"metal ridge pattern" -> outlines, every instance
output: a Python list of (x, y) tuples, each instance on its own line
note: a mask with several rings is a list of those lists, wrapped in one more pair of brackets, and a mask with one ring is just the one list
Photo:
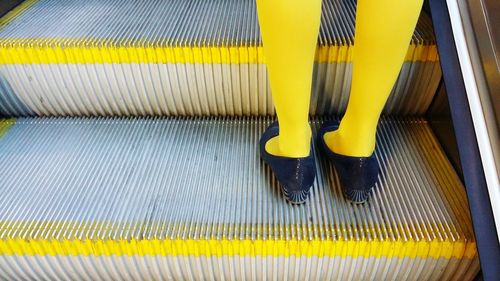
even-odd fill
[(463, 187), (425, 122), (420, 119), (385, 119), (380, 126), (376, 156), (382, 166), (381, 183), (368, 204), (360, 206), (351, 205), (342, 198), (334, 170), (318, 155), (318, 176), (308, 203), (298, 207), (292, 207), (285, 203), (270, 171), (259, 159), (257, 143), (260, 134), (271, 119), (257, 118), (222, 119), (212, 118), (87, 119), (83, 118), (47, 119), (19, 118), (0, 141), (0, 156), (2, 185), (0, 238), (43, 239), (178, 239), (224, 238), (231, 239), (300, 239), (385, 240), (394, 241), (425, 240), (456, 241), (472, 238)]
[[(0, 30), (0, 114), (11, 117), (24, 116), (237, 116), (274, 115), (274, 106), (272, 101), (254, 1), (248, 0), (195, 1), (191, 0), (145, 1), (92, 0), (83, 2), (75, 0), (41, 0), (28, 2), (1, 19)], [(316, 56), (312, 90), (311, 115), (341, 115), (345, 110), (350, 89), (352, 68), (355, 1), (325, 0)], [(423, 13), (407, 52), (406, 59), (385, 110), (390, 115), (423, 115), (432, 101), (441, 77), (441, 73), (430, 19)], [(289, 48), (285, 41), (282, 48)]]
[[(262, 64), (70, 64), (24, 64), (0, 65), (0, 114), (7, 116), (177, 116), (237, 116), (274, 115), (274, 105), (272, 100), (266, 65)], [(432, 101), (441, 77), (439, 62), (405, 62), (384, 110), (387, 115), (423, 115)], [(315, 66), (311, 97), (310, 112), (312, 116), (340, 114), (346, 110), (351, 85), (352, 63), (322, 63)]]
[[(256, 266), (287, 264), (324, 259), (324, 263), (335, 264), (343, 272), (358, 263), (363, 265), (364, 271), (345, 273), (365, 279), (369, 276), (393, 275), (403, 279), (415, 277), (432, 280), (472, 276), (478, 270), (476, 248), (463, 187), (425, 120), (412, 118), (384, 118), (379, 127), (376, 155), (382, 169), (380, 182), (366, 205), (352, 205), (342, 198), (336, 173), (321, 155), (317, 155), (318, 175), (309, 200), (302, 206), (292, 206), (286, 203), (269, 169), (259, 158), (257, 146), (259, 136), (273, 119), (269, 118), (175, 118), (19, 118), (0, 140), (0, 193), (0, 268), (14, 262), (24, 268), (25, 261), (40, 260), (38, 273), (7, 266), (5, 274), (50, 274), (76, 274), (47, 268), (61, 263), (92, 275), (92, 264), (99, 264), (101, 259), (119, 260), (128, 256), (134, 265), (113, 268), (113, 272), (126, 275), (152, 262), (161, 262), (179, 269), (173, 276), (199, 275), (198, 262), (212, 268), (200, 272), (214, 272), (216, 264), (239, 264), (240, 258), (257, 259), (244, 270), (254, 270)], [(236, 274), (231, 267), (215, 275)], [(314, 133), (322, 120), (312, 120)], [(81, 265), (72, 257), (80, 257)]]
[[(91, 0), (83, 3), (77, 0), (29, 0), (26, 5), (12, 11), (12, 15), (7, 14), (0, 26), (0, 42), (7, 44), (11, 42), (38, 44), (49, 46), (72, 46), (93, 47), (104, 46), (117, 47), (121, 46), (126, 47), (133, 46), (140, 47), (161, 46), (189, 47), (209, 46), (260, 46), (261, 42), (254, 0), (224, 0), (220, 1), (210, 0), (205, 1), (187, 0), (152, 1), (112, 0)], [(322, 8), (322, 19), (318, 43), (323, 46), (332, 45), (340, 46), (353, 44), (356, 1), (324, 0)], [(423, 13), (412, 38), (412, 44), (427, 45), (435, 44), (431, 20)]]

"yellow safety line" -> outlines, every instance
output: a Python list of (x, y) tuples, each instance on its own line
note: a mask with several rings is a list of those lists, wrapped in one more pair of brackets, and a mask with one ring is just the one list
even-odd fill
[[(102, 47), (96, 46), (83, 47), (77, 46), (49, 46), (33, 44), (17, 44), (13, 42), (0, 42), (0, 64), (58, 64), (73, 63), (92, 64), (115, 63), (162, 63), (239, 64), (260, 64), (265, 63), (262, 46), (237, 47), (114, 47), (106, 46)], [(353, 57), (353, 46), (321, 46), (317, 48), (315, 61), (321, 63), (351, 62)], [(438, 61), (436, 45), (411, 45), (406, 56), (406, 61)]]
[[(317, 239), (303, 240), (294, 238), (288, 239), (230, 239), (223, 237), (219, 239), (194, 239), (190, 238), (182, 239), (120, 239), (116, 240), (90, 239), (53, 239), (41, 238), (23, 239), (16, 237), (6, 237), (0, 240), (0, 254), (19, 255), (134, 255), (211, 256), (229, 256), (233, 255), (262, 256), (306, 256), (377, 257), (446, 258), (474, 258), (476, 254), (475, 240), (464, 238), (455, 240), (447, 239), (418, 240), (412, 239), (405, 241), (401, 239), (376, 239), (369, 241), (365, 239), (356, 240), (336, 239)], [(34, 233), (37, 228), (52, 233), (66, 233), (71, 229), (77, 229), (81, 232), (92, 232), (96, 230), (103, 232), (114, 232), (118, 231), (113, 226), (103, 222), (36, 222), (4, 221), (0, 224), (0, 234), (9, 229), (20, 229), (19, 233)], [(125, 223), (120, 229), (130, 227)], [(44, 233), (40, 237), (46, 237)]]
[(20, 4), (12, 10), (2, 17), (0, 17), (0, 28), (7, 24), (13, 20), (18, 16), (34, 5), (39, 0), (27, 0)]
[(10, 127), (15, 124), (16, 120), (17, 119), (12, 118), (10, 119), (0, 119), (0, 138), (3, 137)]
[[(131, 46), (133, 42), (124, 42), (118, 39), (96, 38), (52, 38), (0, 38), (0, 64), (34, 64), (93, 63), (97, 64), (104, 63), (173, 63), (234, 64), (263, 64), (265, 60), (261, 46), (226, 46), (218, 47), (202, 46), (192, 47), (160, 46), (154, 43), (147, 43)], [(346, 45), (333, 45), (331, 46), (319, 46), (316, 52), (315, 61), (321, 63), (351, 62), (353, 57), (353, 47)], [(412, 43), (409, 47), (405, 61), (438, 61), (436, 45), (421, 45)], [(35, 4), (38, 0), (27, 0), (0, 19), (0, 28), (13, 20)]]
[(9, 239), (0, 241), (0, 255), (92, 255), (99, 256), (124, 255), (128, 256), (137, 255), (141, 256), (148, 255), (173, 256), (263, 256), (284, 256), (353, 257), (376, 258), (385, 257), (390, 258), (394, 257), (401, 258), (443, 258), (447, 259), (454, 258), (464, 258), (471, 259), (476, 256), (476, 247), (474, 241), (406, 241), (348, 241), (314, 240), (310, 241), (296, 240), (231, 240), (225, 239), (219, 240), (215, 239), (203, 240), (182, 239), (150, 240), (65, 240), (40, 240)]

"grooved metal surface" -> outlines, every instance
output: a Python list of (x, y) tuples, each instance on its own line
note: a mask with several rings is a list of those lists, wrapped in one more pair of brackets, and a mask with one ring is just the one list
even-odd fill
[[(76, 0), (28, 0), (36, 3), (12, 21), (5, 22), (0, 31), (0, 39), (45, 39), (47, 43), (60, 41), (64, 45), (70, 45), (79, 41), (83, 45), (93, 43), (98, 45), (129, 46), (149, 46), (153, 45), (172, 46), (238, 46), (257, 45), (261, 43), (255, 4), (255, 0), (211, 0), (203, 1), (191, 0), (145, 1), (123, 0), (92, 0), (83, 2)], [(352, 45), (354, 34), (355, 0), (323, 0), (322, 19), (318, 43), (322, 45)], [(411, 40), (416, 44), (430, 44), (435, 42), (429, 18), (422, 18)]]
[[(461, 263), (455, 259), (416, 259), (383, 258), (379, 259), (355, 258), (295, 257), (225, 257), (219, 258), (215, 257), (129, 256), (112, 257), (98, 256), (0, 256), (0, 277), (8, 280), (19, 279), (29, 280), (41, 278), (51, 280), (57, 279), (68, 280), (228, 280), (369, 280), (409, 280), (413, 281), (430, 280), (440, 281), (447, 280), (454, 280), (465, 281), (474, 280), (479, 268), (478, 259), (474, 259), (471, 263), (455, 267)], [(52, 265), (49, 269), (48, 264)]]
[[(156, 116), (201, 115), (209, 116), (220, 115), (238, 116), (245, 115), (274, 115), (274, 106), (271, 95), (266, 66), (262, 64), (241, 64), (237, 65), (217, 64), (104, 64), (78, 65), (70, 64), (28, 65), (0, 65), (0, 114), (7, 116), (137, 116), (152, 115)], [(439, 62), (406, 62), (385, 107), (386, 114), (411, 115), (424, 113), (432, 101), (441, 76)], [(310, 111), (312, 115), (334, 114), (340, 112), (344, 112), (347, 105), (351, 83), (352, 63), (322, 63), (316, 65), (311, 98)]]
[[(30, 0), (21, 9), (14, 11), (18, 16), (6, 16), (0, 20), (0, 114), (6, 116), (215, 116), (239, 116), (274, 115), (274, 110), (260, 38), (254, 0), (232, 1), (191, 1), (183, 0), (161, 1), (138, 1), (94, 0), (90, 1)], [(313, 81), (310, 111), (312, 115), (338, 115), (345, 111), (351, 85), (355, 1), (324, 0), (323, 11)], [(394, 115), (423, 115), (432, 101), (441, 77), (441, 73), (430, 22), (428, 16), (422, 15), (407, 53), (407, 57), (384, 112)], [(282, 48), (288, 48), (285, 41)]]
[[(272, 119), (265, 117), (220, 118), (214, 117), (83, 118), (87, 116), (272, 115), (274, 111), (263, 56), (254, 0), (85, 1), (29, 0), (19, 9), (0, 19), (0, 116), (81, 116), (77, 118), (24, 118), (0, 122), (0, 279), (125, 280), (208, 280), (472, 280), (479, 268), (464, 188), (424, 119), (411, 118), (385, 118), (379, 126), (376, 155), (382, 170), (378, 184), (368, 204), (354, 206), (343, 199), (336, 171), (316, 151), (318, 172), (309, 201), (300, 207), (287, 204), (270, 170), (258, 157), (258, 138)], [(355, 0), (324, 0), (311, 101), (312, 116), (344, 112), (349, 94), (354, 26)], [(412, 40), (407, 58), (385, 109), (386, 114), (414, 115), (426, 112), (441, 76), (430, 20), (422, 15)], [(321, 120), (313, 119), (312, 126), (315, 133)]]
[[(472, 238), (463, 186), (440, 149), (427, 124), (421, 120), (385, 120), (381, 123), (376, 154), (382, 168), (381, 181), (368, 205), (354, 206), (346, 202), (341, 195), (335, 171), (318, 156), (319, 173), (308, 204), (293, 208), (285, 203), (274, 178), (267, 167), (260, 161), (258, 153), (258, 139), (268, 123), (267, 119), (208, 119), (19, 119), (0, 140), (1, 187), (0, 216), (0, 238), (110, 239), (193, 238), (209, 237), (239, 239), (245, 238), (326, 239), (450, 240), (455, 241)], [(49, 228), (41, 222), (66, 222), (68, 227)], [(86, 228), (85, 223), (100, 222), (96, 229)]]
[[(363, 205), (352, 205), (343, 199), (335, 170), (317, 153), (318, 174), (309, 200), (302, 206), (293, 206), (286, 203), (268, 167), (258, 157), (258, 138), (272, 120), (267, 118), (176, 118), (122, 119), (50, 118), (20, 118), (0, 139), (0, 260), (1, 276), (5, 278), (44, 278), (78, 276), (88, 280), (95, 276), (105, 279), (110, 275), (132, 280), (136, 276), (161, 276), (166, 279), (191, 276), (195, 279), (211, 276), (214, 280), (248, 278), (253, 271), (272, 280), (303, 280), (304, 276), (314, 275), (313, 280), (348, 277), (363, 280), (384, 277), (402, 280), (465, 280), (479, 271), (464, 189), (426, 122), (421, 119), (383, 119), (379, 128), (376, 155), (382, 170), (379, 182), (370, 201)], [(321, 121), (312, 121), (314, 133)]]

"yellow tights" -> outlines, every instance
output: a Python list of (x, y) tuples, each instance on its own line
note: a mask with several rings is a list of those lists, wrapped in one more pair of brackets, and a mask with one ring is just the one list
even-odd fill
[(293, 157), (304, 157), (309, 155), (310, 151), (311, 130), (308, 123), (309, 108), (314, 58), (319, 30), (321, 13), (321, 0), (257, 0), (257, 7), (269, 77), (271, 84), (271, 89), (280, 127), (280, 134), (266, 143), (266, 151), (274, 155)]
[[(330, 149), (337, 153), (350, 156), (371, 156), (375, 147), (375, 137), (378, 120), (401, 68), (419, 15), (423, 0), (407, 0), (403, 1), (383, 0), (358, 0), (357, 9), (352, 85), (347, 109), (338, 130), (325, 134), (325, 140)], [(304, 157), (309, 155), (311, 132), (308, 122), (308, 115), (314, 56), (319, 28), (321, 11), (321, 0), (257, 0), (258, 13), (272, 93), (280, 126), (280, 134), (266, 143), (266, 150), (273, 155), (292, 157)]]

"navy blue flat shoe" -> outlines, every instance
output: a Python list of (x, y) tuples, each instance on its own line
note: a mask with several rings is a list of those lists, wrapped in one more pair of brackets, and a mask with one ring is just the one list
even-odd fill
[(324, 139), (324, 135), (329, 132), (337, 130), (339, 125), (339, 121), (326, 121), (321, 127), (318, 132), (317, 141), (319, 146), (333, 164), (339, 176), (345, 198), (354, 203), (364, 203), (368, 198), (373, 188), (378, 180), (379, 167), (374, 155), (373, 153), (370, 157), (354, 157), (337, 154), (330, 150)]
[(260, 142), (260, 153), (263, 160), (269, 165), (276, 177), (287, 200), (288, 201), (293, 204), (299, 204), (304, 203), (307, 199), (316, 174), (316, 168), (312, 150), (312, 148), (309, 156), (300, 158), (295, 158), (276, 156), (268, 153), (265, 149), (266, 143), (272, 138), (279, 135), (279, 127), (277, 122), (273, 122), (266, 130), (261, 137)]

